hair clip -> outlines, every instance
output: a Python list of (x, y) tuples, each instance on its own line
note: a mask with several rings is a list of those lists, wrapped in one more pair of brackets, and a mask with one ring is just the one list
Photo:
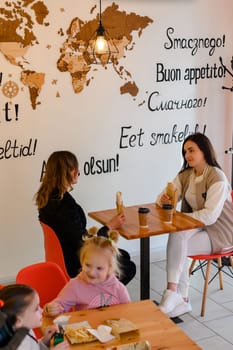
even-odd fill
[(112, 238), (108, 237), (107, 239), (110, 243), (111, 245), (113, 241)]

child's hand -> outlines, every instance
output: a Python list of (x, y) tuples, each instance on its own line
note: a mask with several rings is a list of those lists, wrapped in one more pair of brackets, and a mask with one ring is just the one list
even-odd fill
[(46, 304), (44, 308), (45, 314), (47, 316), (55, 316), (59, 314), (64, 312), (64, 309), (59, 303), (53, 302)]
[(50, 342), (51, 339), (53, 335), (57, 332), (59, 332), (59, 330), (58, 325), (54, 325), (56, 324), (49, 326), (45, 329), (43, 338), (41, 339), (43, 343), (47, 346), (49, 346)]
[(51, 350), (65, 350), (70, 349), (68, 342), (65, 340), (64, 341), (60, 343), (55, 346), (51, 346), (50, 349)]

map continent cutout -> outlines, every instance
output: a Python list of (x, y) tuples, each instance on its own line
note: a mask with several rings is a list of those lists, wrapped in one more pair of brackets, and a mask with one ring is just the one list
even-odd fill
[[(31, 105), (34, 110), (39, 105), (38, 98), (45, 82), (46, 72), (39, 72), (33, 67), (33, 62), (30, 62), (26, 59), (28, 51), (33, 49), (33, 46), (40, 45), (39, 41), (36, 35), (37, 26), (43, 26), (47, 27), (51, 24), (45, 20), (50, 12), (44, 1), (38, 0), (19, 0), (15, 1), (4, 1), (4, 7), (0, 7), (0, 52), (10, 64), (14, 65), (20, 68), (20, 74), (19, 81), (28, 88)], [(110, 57), (111, 65), (102, 64), (105, 69), (112, 66), (116, 73), (124, 83), (119, 90), (120, 94), (129, 94), (134, 97), (138, 95), (139, 89), (132, 77), (131, 72), (125, 68), (121, 61), (126, 57), (127, 51), (133, 50), (135, 45), (134, 36), (141, 37), (143, 30), (154, 21), (146, 16), (141, 16), (133, 12), (129, 13), (119, 10), (119, 6), (113, 2), (111, 6), (106, 7), (102, 14), (102, 22), (117, 51)], [(93, 74), (101, 65), (96, 65), (88, 48), (99, 24), (99, 13), (94, 19), (86, 21), (76, 17), (72, 19), (66, 33), (66, 38), (60, 49), (60, 56), (57, 60), (57, 69), (62, 72), (67, 72), (71, 75), (71, 80), (74, 93), (79, 93), (94, 80)], [(65, 36), (64, 28), (60, 28), (57, 33), (59, 36)], [(6, 87), (9, 95), (9, 83), (2, 92), (6, 96)], [(91, 15), (96, 9), (95, 5), (90, 11)], [(61, 96), (58, 92), (56, 96)], [(49, 44), (47, 47), (52, 48)], [(61, 12), (65, 13), (65, 9)]]
[[(88, 47), (99, 24), (99, 15), (97, 15), (95, 19), (88, 21), (84, 21), (77, 17), (72, 20), (69, 27), (66, 32), (67, 38), (60, 50), (61, 54), (57, 62), (57, 68), (62, 72), (69, 72), (72, 80), (73, 89), (75, 93), (80, 93), (84, 88), (90, 84), (91, 78), (87, 78), (89, 73), (97, 69), (92, 56), (88, 51)], [(133, 50), (135, 44), (133, 35), (136, 31), (140, 39), (143, 31), (153, 20), (146, 16), (141, 16), (134, 13), (127, 14), (125, 11), (120, 11), (118, 5), (114, 3), (104, 10), (101, 17), (105, 28), (118, 51), (110, 57), (113, 68), (120, 78), (126, 82), (120, 87), (120, 93), (123, 94), (128, 93), (132, 96), (136, 96), (139, 90), (136, 84), (132, 79), (131, 73), (125, 69), (123, 65), (120, 64), (121, 59), (125, 57), (127, 51)]]
[(25, 68), (29, 63), (25, 58), (28, 51), (35, 45), (40, 45), (34, 31), (35, 25), (43, 25), (47, 27), (50, 24), (45, 20), (49, 12), (47, 7), (43, 1), (33, 0), (20, 0), (16, 1), (5, 1), (5, 7), (0, 8), (0, 51), (11, 64), (20, 67), (21, 71), (20, 81), (29, 89), (29, 94), (32, 108), (35, 109), (38, 103), (37, 100), (44, 82), (45, 73), (38, 73), (32, 70), (32, 72)]

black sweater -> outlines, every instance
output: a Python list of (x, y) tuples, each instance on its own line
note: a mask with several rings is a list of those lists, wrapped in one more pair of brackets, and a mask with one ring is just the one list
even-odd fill
[[(82, 208), (67, 191), (61, 201), (58, 199), (57, 192), (53, 192), (49, 200), (47, 205), (39, 210), (39, 220), (51, 227), (55, 232), (61, 244), (68, 274), (72, 277), (76, 276), (81, 266), (79, 261), (78, 254), (83, 242), (82, 237), (87, 234), (86, 225), (87, 222), (85, 214)], [(101, 235), (105, 235), (108, 228), (104, 226), (101, 230)]]

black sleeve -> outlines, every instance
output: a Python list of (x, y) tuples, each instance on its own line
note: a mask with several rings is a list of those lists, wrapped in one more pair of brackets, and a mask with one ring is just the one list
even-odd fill
[(86, 233), (86, 217), (84, 212), (81, 206), (77, 204), (71, 195), (66, 193), (61, 201), (54, 201), (50, 200), (47, 206), (39, 210), (39, 220), (43, 222), (53, 228), (57, 235), (62, 245), (74, 245), (72, 246), (79, 249), (82, 244), (82, 238)]
[(62, 227), (62, 230), (58, 228), (58, 230), (62, 236), (65, 240), (69, 240), (69, 242), (79, 247), (82, 242), (82, 237), (87, 234), (86, 225), (86, 218), (85, 214), (83, 210), (80, 206), (75, 203), (75, 205), (71, 205), (70, 207), (63, 208), (63, 209), (60, 214), (61, 216), (60, 223), (60, 227)]
[(46, 207), (40, 209), (39, 214), (39, 220), (51, 227), (55, 232), (61, 244), (67, 270), (70, 277), (75, 277), (78, 273), (80, 268), (79, 253), (81, 247), (83, 243), (83, 236), (87, 234), (86, 227), (86, 217), (84, 212), (82, 208), (74, 199), (69, 193), (66, 193), (61, 201), (56, 201), (50, 200)]

